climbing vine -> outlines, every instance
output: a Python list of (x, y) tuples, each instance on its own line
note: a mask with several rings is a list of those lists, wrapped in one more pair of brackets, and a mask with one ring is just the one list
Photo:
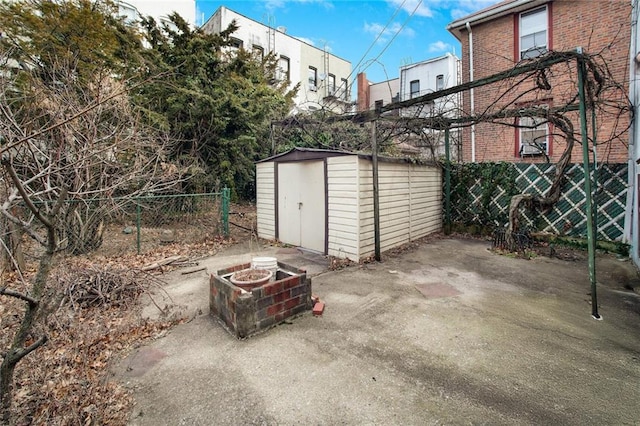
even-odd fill
[(508, 220), (508, 213), (498, 207), (509, 202), (509, 198), (518, 193), (515, 180), (516, 176), (514, 167), (511, 163), (503, 162), (496, 163), (474, 163), (458, 164), (452, 167), (451, 203), (454, 208), (454, 221), (461, 225), (468, 226), (480, 226), (486, 228), (492, 228), (499, 225), (504, 226)]

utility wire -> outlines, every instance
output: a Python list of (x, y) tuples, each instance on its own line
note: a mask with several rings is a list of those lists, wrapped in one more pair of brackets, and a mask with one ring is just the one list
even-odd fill
[[(403, 0), (389, 20), (381, 30), (369, 47), (358, 62), (352, 69), (351, 73), (347, 76), (346, 80), (349, 80), (352, 76), (356, 69), (360, 66), (367, 55), (375, 45), (380, 38), (381, 38), (385, 31), (393, 21), (403, 7), (407, 0)], [(418, 4), (421, 4), (422, 0), (420, 0)], [(354, 79), (350, 85), (353, 85)]]
[(367, 66), (361, 70), (364, 71), (382, 56), (383, 53), (388, 49), (395, 39), (404, 29), (410, 20), (416, 12), (422, 3), (423, 0), (419, 0), (416, 5), (414, 9), (404, 22), (402, 25), (389, 41), (383, 49), (379, 53)]

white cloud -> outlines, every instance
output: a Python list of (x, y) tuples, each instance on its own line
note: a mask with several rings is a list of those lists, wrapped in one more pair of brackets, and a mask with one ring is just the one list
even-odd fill
[(496, 0), (456, 0), (454, 1), (450, 0), (446, 1), (434, 0), (424, 0), (427, 1), (436, 1), (445, 7), (449, 7), (451, 18), (455, 20), (462, 18), (468, 15), (490, 6), (496, 3)]
[(376, 34), (378, 34), (382, 31), (384, 27), (382, 24), (376, 23), (368, 24), (370, 23), (366, 23), (365, 22), (364, 27), (365, 32)]
[(282, 0), (265, 0), (265, 5), (266, 9), (271, 10), (279, 9), (280, 8), (284, 7), (286, 1)]
[(378, 43), (383, 43), (391, 39), (396, 33), (400, 32), (399, 36), (400, 35), (407, 37), (413, 38), (416, 34), (414, 30), (408, 27), (402, 27), (402, 24), (395, 22), (385, 28), (383, 24), (377, 23), (365, 23), (364, 27), (364, 31), (372, 34), (377, 37), (382, 31), (382, 33), (378, 39)]
[(451, 51), (453, 46), (449, 44), (439, 40), (438, 41), (431, 43), (428, 47), (428, 52), (442, 52)]
[(268, 10), (272, 10), (284, 8), (288, 3), (316, 3), (328, 9), (332, 9), (334, 6), (331, 0), (265, 0), (265, 6)]
[(456, 8), (451, 10), (451, 18), (455, 20), (459, 19), (472, 13), (467, 10), (461, 9)]
[(433, 17), (433, 12), (427, 5), (428, 2), (423, 0), (387, 0), (389, 4), (393, 5), (395, 7), (401, 7), (406, 12), (415, 16), (428, 17)]

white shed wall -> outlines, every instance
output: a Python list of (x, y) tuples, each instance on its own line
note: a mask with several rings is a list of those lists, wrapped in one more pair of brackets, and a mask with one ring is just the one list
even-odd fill
[(256, 164), (256, 197), (257, 225), (258, 237), (266, 239), (275, 239), (275, 162), (267, 162)]
[(358, 156), (353, 156), (327, 157), (328, 193), (328, 255), (359, 261), (359, 242), (358, 223), (359, 219), (358, 180)]
[[(379, 194), (381, 251), (385, 251), (440, 230), (442, 226), (442, 201), (441, 170), (435, 167), (420, 166), (405, 164), (379, 162)], [(360, 257), (371, 256), (375, 251), (373, 208), (373, 175), (371, 162), (367, 160), (360, 160), (359, 168), (360, 198)]]
[(443, 193), (442, 186), (442, 170), (437, 167), (422, 167), (412, 165), (410, 169), (411, 179), (411, 226), (410, 228), (411, 240), (423, 237), (431, 233), (440, 231), (443, 225), (442, 218)]

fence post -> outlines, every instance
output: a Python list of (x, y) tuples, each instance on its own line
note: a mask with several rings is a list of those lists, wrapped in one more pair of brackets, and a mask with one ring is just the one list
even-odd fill
[(372, 151), (373, 191), (374, 225), (374, 252), (375, 260), (379, 262), (381, 261), (381, 250), (380, 227), (379, 191), (378, 159), (377, 134), (377, 121), (373, 120), (371, 123), (371, 139)]
[(451, 172), (450, 149), (450, 129), (448, 125), (445, 128), (445, 227), (444, 231), (446, 235), (451, 234), (451, 207), (450, 209), (451, 201), (450, 203), (451, 195)]
[(223, 231), (224, 237), (229, 237), (229, 212), (230, 192), (230, 188), (223, 188), (222, 195), (222, 204), (221, 208)]
[(137, 231), (136, 238), (137, 250), (137, 254), (141, 254), (141, 210), (140, 203), (138, 198), (135, 198), (136, 208), (136, 233)]
[[(592, 200), (591, 177), (589, 159), (589, 145), (587, 129), (586, 102), (585, 85), (586, 75), (586, 71), (583, 58), (579, 57), (577, 61), (578, 75), (579, 107), (581, 133), (583, 156), (585, 206), (588, 246), (588, 255), (589, 273), (591, 288), (592, 310), (592, 317), (595, 319), (602, 319), (598, 312), (596, 287), (595, 240), (593, 221), (594, 217), (593, 212)], [(581, 47), (577, 47), (578, 54), (582, 55), (583, 51)]]

